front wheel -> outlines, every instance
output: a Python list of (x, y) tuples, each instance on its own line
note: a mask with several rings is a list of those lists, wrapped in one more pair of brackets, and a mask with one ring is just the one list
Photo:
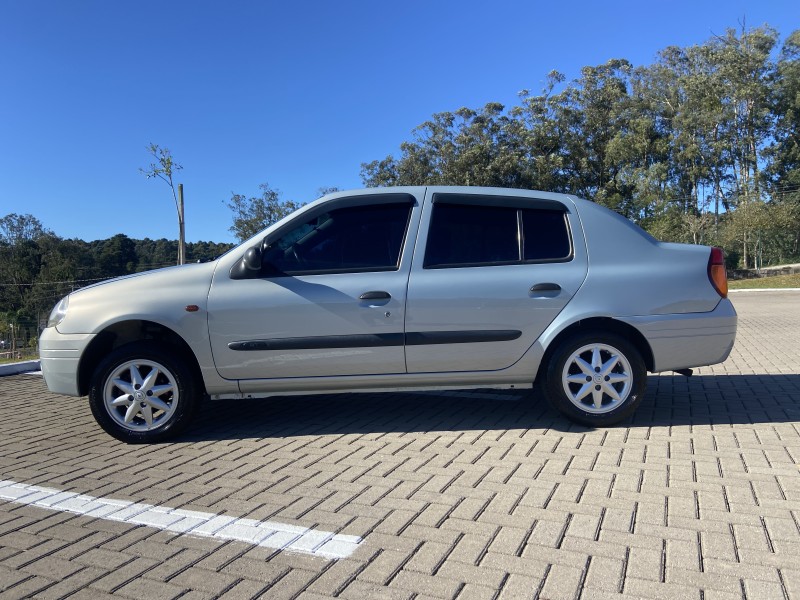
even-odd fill
[(127, 443), (147, 443), (161, 441), (178, 434), (188, 424), (197, 406), (197, 382), (191, 370), (182, 359), (180, 354), (164, 352), (161, 347), (151, 342), (135, 342), (116, 349), (99, 364), (92, 377), (89, 395), (89, 401), (92, 412), (99, 425), (112, 436)]
[(553, 407), (572, 420), (593, 427), (602, 427), (618, 423), (633, 413), (642, 400), (646, 385), (646, 369), (640, 353), (633, 344), (615, 334), (600, 332), (589, 332), (572, 336), (561, 343), (551, 355), (545, 367), (543, 380), (540, 384), (546, 397)]

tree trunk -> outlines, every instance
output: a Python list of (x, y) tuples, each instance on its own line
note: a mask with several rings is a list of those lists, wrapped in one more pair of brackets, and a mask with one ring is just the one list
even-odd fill
[(743, 236), (743, 268), (746, 269), (748, 268), (748, 254), (747, 235), (746, 231)]

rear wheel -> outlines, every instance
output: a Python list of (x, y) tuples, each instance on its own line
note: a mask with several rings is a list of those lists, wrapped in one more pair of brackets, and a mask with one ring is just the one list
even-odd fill
[(604, 332), (588, 332), (573, 336), (563, 341), (550, 356), (545, 368), (543, 380), (540, 384), (546, 397), (553, 407), (572, 420), (593, 427), (600, 427), (618, 423), (633, 413), (641, 402), (646, 386), (646, 369), (641, 355), (634, 345), (618, 335)]
[(105, 431), (117, 439), (129, 443), (146, 443), (160, 441), (176, 435), (185, 428), (193, 416), (198, 403), (198, 386), (193, 373), (179, 354), (168, 353), (153, 342), (135, 342), (116, 349), (99, 364), (92, 377), (89, 398), (90, 407), (96, 420)]

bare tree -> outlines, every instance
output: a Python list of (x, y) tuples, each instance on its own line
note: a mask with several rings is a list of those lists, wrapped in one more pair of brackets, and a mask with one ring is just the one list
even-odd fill
[(177, 192), (173, 179), (173, 173), (184, 168), (174, 161), (168, 148), (162, 148), (156, 144), (150, 143), (147, 148), (148, 152), (155, 158), (156, 162), (151, 163), (148, 168), (140, 168), (139, 171), (148, 178), (159, 178), (168, 184), (171, 190), (175, 204), (178, 218), (179, 228), (178, 261), (179, 265), (185, 264), (186, 257), (185, 238), (185, 229), (182, 184), (178, 184)]

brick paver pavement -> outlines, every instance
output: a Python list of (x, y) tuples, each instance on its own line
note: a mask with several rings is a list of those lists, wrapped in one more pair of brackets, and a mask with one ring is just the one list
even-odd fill
[(338, 561), (229, 541), (176, 534), (145, 526), (0, 501), (0, 598), (331, 598), (699, 598), (800, 598), (800, 293), (734, 294), (741, 321), (737, 345), (726, 364), (701, 369), (690, 379), (670, 374), (649, 377), (647, 397), (632, 421), (616, 428), (590, 430), (564, 421), (539, 400), (513, 392), (382, 394), (295, 397), (208, 404), (195, 428), (177, 442), (150, 446), (126, 446), (106, 436), (93, 422), (85, 400), (50, 395), (39, 376), (0, 378), (0, 479), (102, 497), (300, 526), (364, 538), (352, 556)]

